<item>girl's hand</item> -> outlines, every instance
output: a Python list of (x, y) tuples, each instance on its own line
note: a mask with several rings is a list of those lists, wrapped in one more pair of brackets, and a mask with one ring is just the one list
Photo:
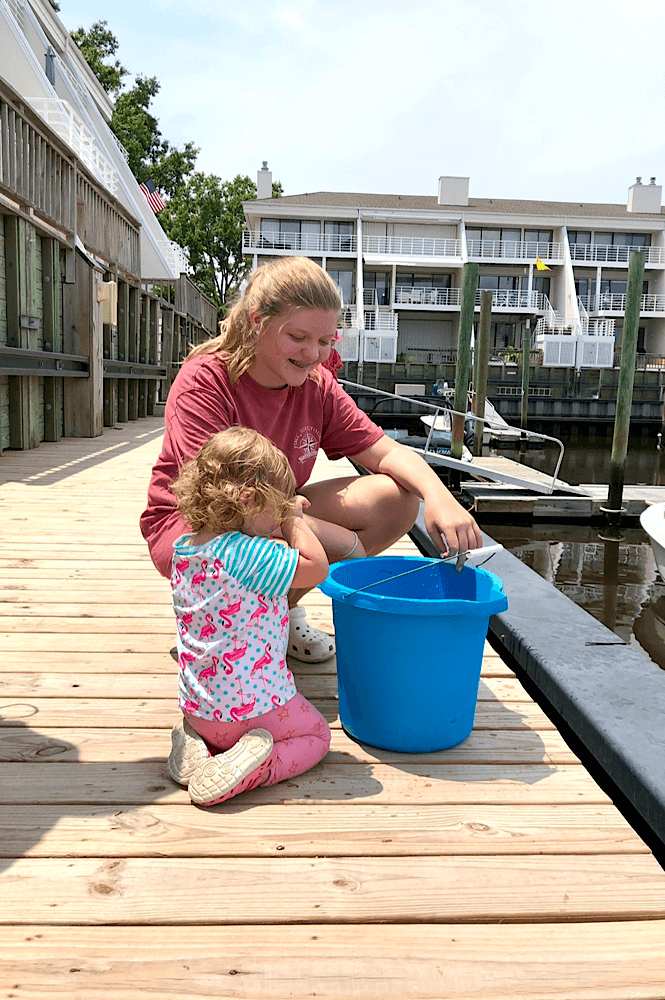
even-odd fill
[(310, 501), (305, 497), (301, 495), (296, 495), (293, 500), (292, 517), (302, 517), (305, 510), (307, 510), (310, 506)]
[(425, 497), (424, 516), (425, 524), (430, 537), (439, 550), (445, 555), (454, 554), (483, 546), (482, 536), (474, 519), (450, 494), (446, 495), (440, 494), (430, 500)]

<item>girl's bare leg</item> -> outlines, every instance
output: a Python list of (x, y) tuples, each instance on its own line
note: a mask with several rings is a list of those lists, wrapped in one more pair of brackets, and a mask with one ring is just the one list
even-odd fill
[[(321, 542), (331, 563), (345, 557), (354, 542), (349, 532), (357, 532), (360, 544), (353, 557), (376, 555), (393, 544), (412, 528), (419, 510), (419, 498), (405, 490), (388, 476), (380, 474), (336, 479), (307, 485), (299, 491), (311, 502), (305, 516), (309, 525)], [(289, 605), (294, 606), (307, 590), (292, 590), (289, 595)]]

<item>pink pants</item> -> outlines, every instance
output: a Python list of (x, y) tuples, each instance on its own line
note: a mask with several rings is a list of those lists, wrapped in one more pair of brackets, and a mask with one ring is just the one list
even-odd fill
[(275, 708), (260, 716), (235, 722), (220, 722), (202, 719), (188, 714), (186, 718), (192, 727), (205, 741), (211, 754), (215, 755), (231, 748), (244, 733), (252, 729), (261, 728), (270, 732), (274, 739), (273, 749), (268, 759), (225, 796), (215, 802), (221, 802), (260, 785), (271, 785), (303, 773), (319, 762), (328, 752), (331, 736), (327, 722), (320, 712), (299, 693), (282, 706)]

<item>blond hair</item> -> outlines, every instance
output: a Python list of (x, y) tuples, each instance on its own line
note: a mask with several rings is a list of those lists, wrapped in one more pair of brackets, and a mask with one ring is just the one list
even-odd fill
[(218, 533), (240, 529), (246, 516), (250, 513), (254, 515), (268, 511), (280, 525), (291, 514), (296, 487), (295, 476), (283, 452), (255, 430), (243, 427), (231, 427), (215, 434), (208, 439), (194, 458), (183, 466), (178, 478), (171, 486), (181, 516), (195, 532), (207, 526)]
[[(227, 366), (231, 382), (235, 382), (252, 365), (266, 321), (284, 314), (285, 320), (297, 307), (339, 313), (342, 307), (339, 290), (332, 279), (318, 264), (306, 257), (285, 257), (263, 265), (251, 274), (243, 295), (235, 302), (226, 318), (220, 325), (220, 335), (193, 348), (186, 360), (202, 354), (211, 354)], [(258, 326), (249, 317), (254, 311), (261, 317)], [(319, 382), (319, 372), (313, 371), (309, 375)]]

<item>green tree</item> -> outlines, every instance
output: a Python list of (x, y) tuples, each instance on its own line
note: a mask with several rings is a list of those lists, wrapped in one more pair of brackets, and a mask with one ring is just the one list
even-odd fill
[[(195, 283), (216, 302), (220, 316), (225, 312), (224, 307), (251, 268), (251, 260), (242, 254), (242, 235), (245, 224), (243, 202), (256, 197), (256, 185), (249, 177), (238, 175), (231, 181), (224, 181), (216, 175), (195, 172), (175, 192), (160, 215), (160, 221), (169, 237), (184, 249), (193, 271), (192, 277)], [(274, 183), (272, 196), (279, 196), (282, 192), (281, 183)]]
[(60, 3), (55, 0), (50, 0), (50, 3), (52, 7), (56, 12), (60, 11)]
[(92, 70), (95, 74), (106, 92), (112, 95), (118, 94), (122, 86), (122, 80), (129, 72), (117, 59), (111, 63), (104, 61), (115, 54), (119, 45), (118, 40), (108, 28), (108, 21), (96, 21), (87, 32), (82, 26), (72, 33), (72, 37)]

